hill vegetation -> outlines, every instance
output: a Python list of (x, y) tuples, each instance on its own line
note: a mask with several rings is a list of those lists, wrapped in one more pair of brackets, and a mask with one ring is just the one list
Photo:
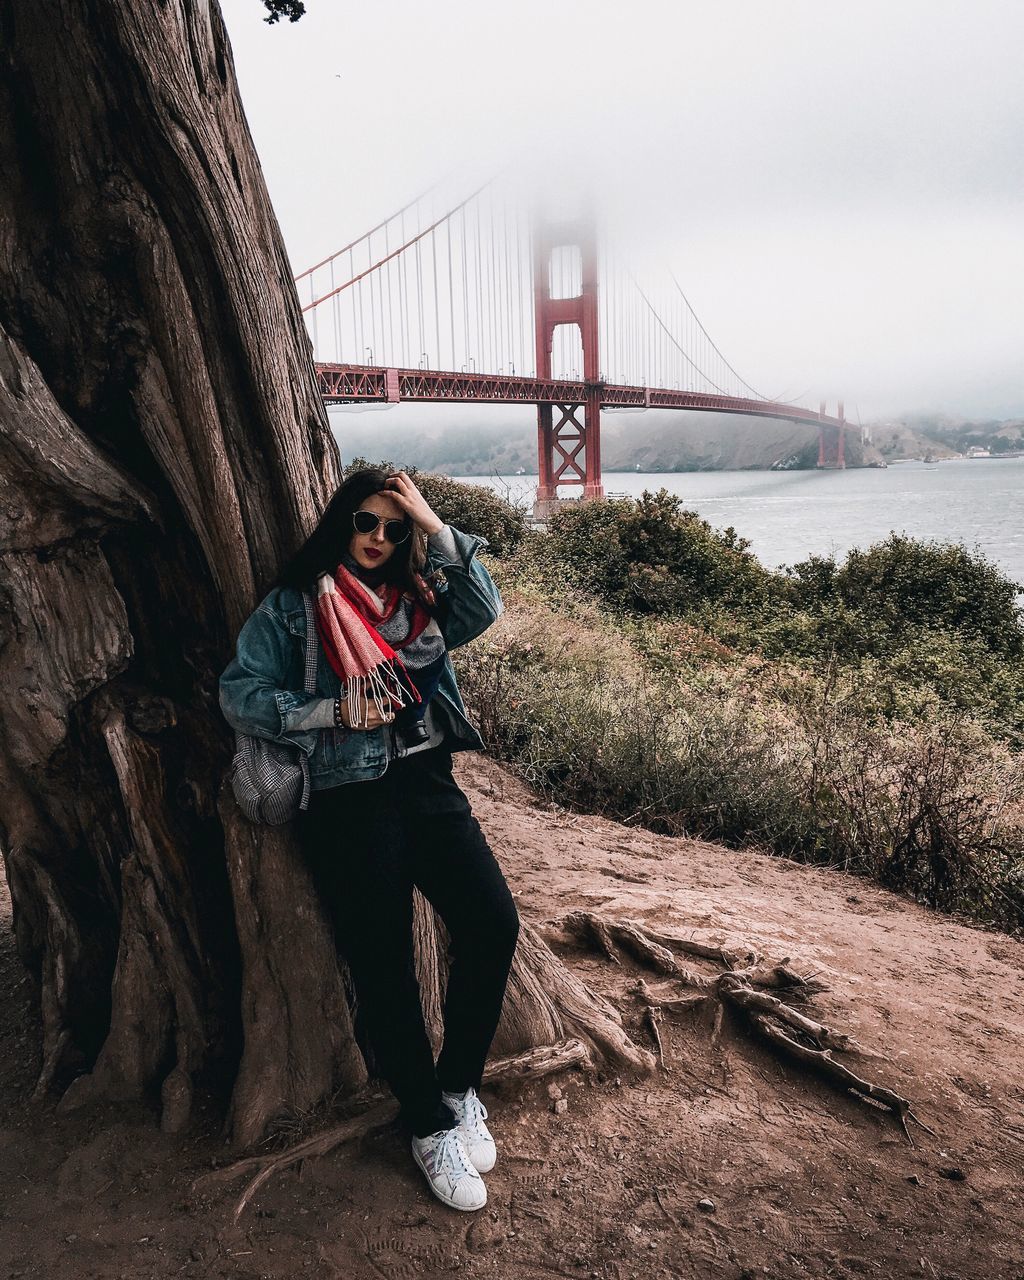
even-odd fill
[[(764, 470), (780, 464), (797, 469), (813, 469), (818, 456), (816, 428), (782, 421), (709, 414), (652, 410), (645, 412), (605, 412), (602, 425), (602, 463), (604, 471), (679, 472), (749, 469)], [(536, 471), (536, 428), (530, 408), (524, 408), (504, 423), (474, 420), (472, 407), (455, 407), (454, 417), (441, 426), (403, 425), (400, 419), (388, 421), (388, 452), (423, 470), (454, 475), (511, 475)], [(1024, 448), (1024, 423), (969, 423), (934, 417), (872, 424), (870, 442), (862, 445), (859, 430), (847, 435), (847, 465), (855, 467), (885, 461), (930, 457), (937, 459), (951, 457), (976, 444), (1003, 453)], [(354, 456), (372, 456), (382, 447), (379, 415), (349, 415), (332, 421), (345, 464)]]
[[(781, 574), (765, 569), (735, 530), (716, 531), (664, 491), (632, 501), (572, 505), (557, 514), (546, 533), (524, 531), (513, 552), (492, 562), (508, 609), (486, 638), (457, 655), (463, 689), (494, 750), (536, 788), (565, 803), (671, 834), (687, 833), (859, 872), (932, 905), (1018, 930), (1024, 924), (1024, 626), (1015, 605), (1016, 587), (982, 556), (958, 546), (896, 536), (839, 560), (814, 557)], [(490, 494), (490, 507), (458, 507), (462, 524), (508, 548), (505, 521), (491, 530), (502, 501)], [(430, 497), (445, 518), (456, 518), (447, 501), (461, 486), (450, 483)]]

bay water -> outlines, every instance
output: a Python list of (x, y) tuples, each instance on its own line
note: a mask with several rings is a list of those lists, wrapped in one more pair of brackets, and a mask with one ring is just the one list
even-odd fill
[[(638, 496), (644, 491), (665, 488), (719, 530), (732, 525), (766, 566), (774, 568), (793, 564), (813, 554), (843, 556), (853, 547), (865, 548), (896, 531), (918, 538), (957, 542), (981, 551), (1017, 584), (1024, 584), (1024, 458), (955, 459), (933, 464), (918, 462), (893, 463), (886, 469), (852, 469), (844, 471), (725, 471), (690, 473), (604, 473), (605, 493)], [(490, 485), (503, 495), (532, 506), (537, 476), (455, 477), (467, 483)]]

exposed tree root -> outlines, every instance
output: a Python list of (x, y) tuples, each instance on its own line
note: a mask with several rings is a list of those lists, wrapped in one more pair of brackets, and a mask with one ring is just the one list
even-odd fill
[(796, 1011), (776, 997), (752, 989), (729, 975), (724, 975), (719, 984), (718, 989), (723, 998), (735, 1003), (749, 1012), (772, 1016), (811, 1037), (814, 1041), (828, 1049), (857, 1051), (860, 1047), (850, 1036), (836, 1032)]
[(516, 1055), (491, 1061), (485, 1066), (484, 1079), (489, 1083), (518, 1078), (525, 1079), (546, 1076), (577, 1066), (585, 1068), (593, 1065), (591, 1054), (586, 1045), (579, 1039), (570, 1038), (553, 1045), (539, 1046)]
[(538, 929), (523, 920), (499, 1026), (491, 1051), (500, 1056), (517, 1054), (533, 1047), (575, 1038), (594, 1048), (594, 1058), (616, 1071), (651, 1072), (657, 1063), (649, 1051), (633, 1041), (623, 1027), (621, 1015), (614, 1005), (588, 987), (549, 949)]
[(545, 937), (563, 931), (580, 937), (582, 941), (596, 942), (604, 954), (618, 963), (614, 950), (615, 943), (656, 971), (682, 980), (691, 986), (702, 988), (712, 986), (711, 980), (681, 964), (670, 950), (632, 922), (607, 922), (587, 912), (578, 911), (570, 913), (542, 931)]
[[(718, 946), (659, 933), (631, 921), (613, 922), (579, 910), (542, 926), (546, 936), (573, 937), (595, 947), (618, 965), (617, 946), (655, 971), (675, 980), (654, 990), (641, 978), (631, 985), (645, 1007), (644, 1020), (664, 1066), (664, 1045), (659, 1027), (666, 1013), (710, 1004), (713, 1010), (711, 1044), (718, 1044), (726, 1004), (744, 1012), (752, 1030), (778, 1052), (796, 1060), (835, 1085), (885, 1107), (897, 1117), (909, 1141), (908, 1118), (930, 1133), (934, 1132), (915, 1115), (909, 1101), (888, 1088), (863, 1079), (833, 1057), (833, 1052), (851, 1052), (868, 1058), (884, 1056), (861, 1046), (850, 1036), (806, 1015), (766, 989), (785, 992), (790, 1000), (805, 1001), (828, 988), (815, 973), (801, 974), (791, 967), (788, 958), (772, 963), (752, 951), (741, 957), (746, 967), (739, 967), (740, 956)], [(698, 974), (681, 964), (671, 948), (715, 962), (724, 970), (716, 975)], [(697, 991), (679, 993), (676, 984), (681, 983)]]
[(202, 1176), (193, 1185), (194, 1191), (212, 1183), (231, 1181), (242, 1174), (255, 1174), (248, 1182), (234, 1208), (233, 1219), (237, 1222), (254, 1195), (272, 1176), (303, 1160), (324, 1155), (339, 1146), (363, 1136), (392, 1122), (398, 1114), (398, 1105), (393, 1099), (377, 1104), (365, 1112), (279, 1153), (248, 1158)]
[(750, 952), (741, 956), (718, 946), (699, 942), (695, 939), (666, 934), (648, 927), (643, 930), (648, 938), (666, 948), (697, 957), (716, 961), (727, 968), (736, 968), (741, 959), (748, 963), (756, 963), (758, 957), (756, 953)]
[[(398, 1104), (392, 1100), (380, 1102), (358, 1115), (296, 1144), (285, 1151), (246, 1158), (200, 1176), (193, 1184), (193, 1192), (218, 1184), (233, 1181), (244, 1174), (252, 1175), (235, 1206), (233, 1216), (236, 1223), (257, 1191), (274, 1175), (303, 1160), (321, 1156), (392, 1122), (398, 1114)], [(505, 1079), (540, 1077), (575, 1066), (587, 1067), (592, 1064), (590, 1052), (580, 1039), (568, 1039), (557, 1044), (539, 1047), (520, 1054), (490, 1062), (485, 1069), (485, 1080), (490, 1083)]]
[(757, 1013), (751, 1019), (766, 1038), (785, 1052), (840, 1086), (882, 1104), (896, 1114), (909, 1141), (914, 1145), (906, 1123), (909, 1118), (931, 1135), (936, 1132), (921, 1121), (913, 1111), (910, 1102), (886, 1087), (872, 1084), (858, 1076), (832, 1057), (832, 1050), (813, 1049), (796, 1041), (763, 1014)]
[(633, 990), (640, 995), (645, 1005), (652, 1009), (659, 1010), (671, 1010), (676, 1011), (704, 1005), (707, 998), (706, 994), (680, 995), (667, 992), (664, 988), (654, 991), (643, 979), (639, 979), (633, 986)]

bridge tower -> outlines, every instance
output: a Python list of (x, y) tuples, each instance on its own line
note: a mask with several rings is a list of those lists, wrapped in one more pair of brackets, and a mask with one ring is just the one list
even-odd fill
[[(828, 454), (826, 431), (826, 424), (822, 421), (818, 427), (818, 452), (817, 469), (845, 469), (845, 432), (846, 424), (843, 401), (839, 401), (837, 412), (838, 425), (835, 429), (835, 454), (830, 458)], [(821, 401), (819, 411), (819, 418), (824, 419), (826, 415), (826, 403)]]
[[(538, 220), (534, 232), (534, 291), (537, 379), (551, 379), (554, 331), (561, 325), (576, 325), (580, 332), (583, 356), (583, 399), (568, 404), (538, 404), (538, 480), (534, 516), (544, 519), (557, 505), (557, 485), (582, 485), (584, 499), (604, 498), (600, 453), (600, 419), (602, 386), (599, 369), (598, 276), (596, 233), (593, 224), (557, 223)], [(569, 297), (554, 297), (552, 290), (552, 264), (555, 251), (578, 251), (580, 260), (580, 293)]]

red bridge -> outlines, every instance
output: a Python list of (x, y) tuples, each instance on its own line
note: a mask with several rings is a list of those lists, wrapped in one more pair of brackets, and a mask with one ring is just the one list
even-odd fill
[(436, 217), (427, 194), (295, 279), (311, 299), (305, 304), (322, 396), (327, 404), (400, 401), (536, 404), (538, 419), (538, 510), (545, 513), (561, 485), (581, 485), (584, 498), (602, 498), (600, 425), (602, 408), (655, 408), (705, 411), (784, 419), (818, 427), (818, 467), (845, 466), (845, 419), (841, 402), (835, 415), (760, 395), (739, 376), (712, 341), (673, 276), (659, 288), (599, 253), (593, 226), (528, 220), (498, 197), (491, 184)]

